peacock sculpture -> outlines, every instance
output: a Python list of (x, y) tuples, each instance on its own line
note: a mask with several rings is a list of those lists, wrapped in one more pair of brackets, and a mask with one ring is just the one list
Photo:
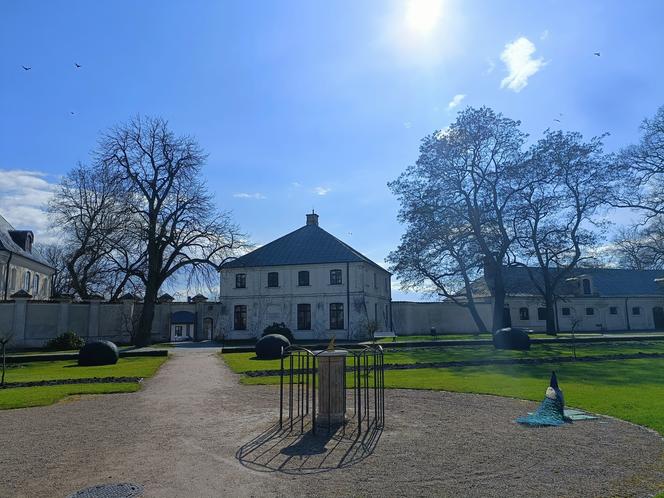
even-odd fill
[(546, 390), (545, 397), (541, 404), (536, 412), (523, 417), (518, 418), (515, 422), (525, 425), (534, 427), (555, 426), (559, 426), (572, 421), (564, 415), (564, 396), (558, 385), (556, 374), (553, 371), (550, 380), (550, 385)]

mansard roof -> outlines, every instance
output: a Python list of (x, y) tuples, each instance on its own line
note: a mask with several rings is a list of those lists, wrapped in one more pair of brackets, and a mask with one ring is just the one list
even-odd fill
[(386, 270), (359, 252), (321, 228), (316, 222), (308, 224), (261, 247), (223, 265), (222, 268), (236, 268), (315, 264), (357, 262), (363, 262), (387, 272)]
[[(25, 258), (36, 262), (49, 268), (53, 268), (41, 256), (25, 249), (25, 240), (28, 234), (33, 234), (29, 231), (18, 231), (14, 229), (15, 228), (0, 215), (0, 251), (4, 250), (21, 256)], [(23, 242), (23, 246), (19, 245), (19, 242)]]

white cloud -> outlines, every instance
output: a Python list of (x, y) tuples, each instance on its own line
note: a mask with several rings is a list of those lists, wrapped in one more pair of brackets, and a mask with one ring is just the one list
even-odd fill
[(409, 129), (412, 127), (412, 123), (409, 121), (407, 121), (403, 123), (404, 128)]
[(266, 199), (266, 196), (261, 193), (258, 192), (254, 193), (248, 193), (242, 192), (240, 193), (235, 193), (234, 192), (233, 197), (237, 198), (248, 199), (253, 199), (257, 200)]
[(314, 193), (320, 196), (323, 196), (328, 194), (331, 190), (331, 189), (326, 187), (320, 186), (318, 186), (313, 189), (313, 191)]
[(53, 242), (57, 239), (57, 235), (52, 228), (46, 212), (46, 205), (52, 197), (58, 185), (48, 181), (48, 175), (39, 171), (17, 170), (0, 170), (0, 198), (2, 202), (0, 206), (0, 214), (12, 225), (18, 229), (28, 229), (34, 231), (36, 243), (43, 242)]
[(540, 40), (544, 41), (545, 40), (549, 37), (549, 31), (550, 30), (546, 29), (540, 34)]
[(506, 67), (509, 73), (501, 82), (501, 88), (507, 88), (516, 92), (520, 92), (528, 83), (528, 79), (539, 71), (546, 63), (543, 58), (535, 59), (531, 57), (537, 49), (531, 41), (524, 37), (520, 37), (514, 41), (505, 45), (504, 49), (500, 56)]
[(291, 183), (291, 186), (295, 188), (298, 188), (302, 187), (302, 184), (299, 182), (296, 181)]
[(435, 135), (438, 140), (442, 140), (444, 138), (449, 134), (450, 130), (450, 126), (446, 126), (446, 127), (438, 131)]
[(456, 94), (448, 104), (447, 108), (450, 110), (456, 108), (463, 101), (466, 96), (465, 94)]
[(487, 64), (486, 74), (491, 74), (495, 68), (495, 63), (491, 58), (487, 58), (486, 60)]

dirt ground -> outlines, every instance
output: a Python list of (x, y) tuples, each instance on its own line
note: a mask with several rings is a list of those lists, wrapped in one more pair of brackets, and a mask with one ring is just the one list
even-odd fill
[(173, 357), (139, 393), (81, 397), (47, 407), (0, 411), (0, 497), (64, 497), (84, 487), (107, 483), (133, 482), (143, 486), (147, 497), (278, 496), (443, 496), (468, 497), (651, 496), (664, 480), (664, 441), (652, 431), (610, 418), (575, 423), (561, 428), (533, 429), (514, 424), (513, 419), (537, 407), (535, 403), (497, 397), (425, 391), (386, 390), (386, 424), (384, 430), (372, 430), (356, 441), (338, 436), (292, 436), (276, 430), (278, 391), (271, 386), (243, 387), (210, 348), (176, 349)]

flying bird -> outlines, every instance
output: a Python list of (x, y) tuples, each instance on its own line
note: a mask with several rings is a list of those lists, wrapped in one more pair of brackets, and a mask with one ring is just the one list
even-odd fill
[(75, 112), (74, 111), (70, 111), (71, 116), (72, 115), (75, 115)]
[(26, 71), (32, 70), (31, 69), (31, 67), (27, 67), (23, 65), (21, 67)]
[(601, 53), (599, 52), (594, 52), (593, 55), (599, 57), (601, 56)]
[(76, 63), (75, 62), (75, 66), (77, 69), (82, 67), (80, 64)]
[(560, 119), (554, 118), (553, 120), (556, 122), (560, 123), (561, 122)]

